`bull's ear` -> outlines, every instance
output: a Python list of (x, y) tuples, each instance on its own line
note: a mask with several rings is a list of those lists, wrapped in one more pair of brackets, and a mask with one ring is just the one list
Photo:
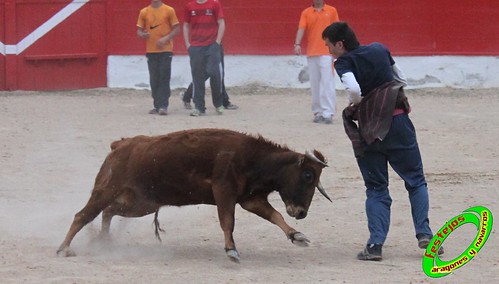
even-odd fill
[(304, 155), (300, 155), (298, 161), (298, 165), (301, 166), (303, 165), (305, 158), (305, 156)]
[(324, 157), (319, 151), (315, 150), (312, 153), (307, 150), (305, 153), (305, 156), (311, 160), (320, 164), (324, 167), (328, 167), (327, 162), (326, 162)]

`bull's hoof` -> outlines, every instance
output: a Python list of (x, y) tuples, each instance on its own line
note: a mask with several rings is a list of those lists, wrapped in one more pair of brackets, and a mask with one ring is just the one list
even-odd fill
[(307, 237), (303, 234), (299, 232), (295, 232), (297, 233), (294, 233), (291, 239), (292, 243), (298, 246), (305, 247), (307, 247), (310, 242)]
[(234, 249), (228, 249), (226, 252), (227, 255), (231, 261), (238, 263), (240, 262), (240, 257), (238, 251)]
[(109, 242), (111, 241), (111, 237), (109, 233), (106, 233), (100, 232), (97, 237), (96, 240), (103, 242)]
[(57, 252), (57, 256), (62, 257), (72, 257), (76, 256), (76, 253), (72, 250), (68, 248), (63, 248), (65, 249), (59, 249)]

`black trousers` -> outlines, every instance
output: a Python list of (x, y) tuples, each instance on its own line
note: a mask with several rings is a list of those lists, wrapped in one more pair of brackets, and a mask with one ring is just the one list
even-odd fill
[(171, 76), (171, 65), (173, 53), (171, 52), (164, 52), (160, 53), (146, 53), (150, 79), (150, 83), (151, 91), (153, 99), (153, 105), (156, 110), (163, 108), (168, 108), (169, 103), (169, 99), (171, 92), (170, 84)]
[(208, 46), (190, 46), (188, 52), (189, 51), (191, 70), (193, 82), (193, 99), (195, 108), (203, 112), (206, 110), (205, 101), (205, 82), (207, 78), (210, 78), (210, 82), (212, 94), (212, 99), (213, 105), (217, 108), (223, 105), (222, 91), (223, 81), (222, 83), (223, 73), (223, 69), (221, 63), (221, 45), (214, 43)]
[[(227, 92), (225, 86), (224, 79), (225, 73), (224, 54), (224, 50), (223, 45), (220, 45), (221, 56), (221, 60), (222, 72), (223, 72), (222, 77), (222, 88), (223, 106), (226, 107), (230, 105), (231, 104), (228, 93)], [(191, 102), (193, 95), (193, 83), (191, 82), (184, 93), (182, 97), (184, 102), (189, 103)], [(210, 86), (213, 86), (213, 83), (210, 77)], [(205, 78), (208, 79), (208, 77)]]

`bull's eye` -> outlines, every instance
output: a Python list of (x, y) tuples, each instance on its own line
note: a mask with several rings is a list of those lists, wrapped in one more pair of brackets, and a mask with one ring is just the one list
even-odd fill
[(313, 182), (315, 176), (313, 171), (311, 170), (306, 170), (302, 172), (302, 178), (304, 182), (309, 184)]

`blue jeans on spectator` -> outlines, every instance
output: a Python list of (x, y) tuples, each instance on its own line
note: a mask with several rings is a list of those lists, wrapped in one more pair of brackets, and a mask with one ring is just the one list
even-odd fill
[(169, 99), (171, 92), (170, 84), (171, 74), (171, 65), (173, 53), (171, 52), (163, 52), (159, 53), (146, 53), (150, 79), (150, 83), (151, 91), (153, 99), (153, 105), (156, 110), (162, 108), (167, 109), (169, 104)]
[(381, 141), (377, 141), (366, 147), (365, 155), (357, 160), (366, 188), (366, 212), (370, 234), (368, 244), (384, 244), (388, 233), (390, 224), (390, 208), (392, 200), (389, 194), (388, 164), (389, 163), (393, 169), (404, 181), (411, 205), (411, 210), (416, 237), (420, 235), (433, 236), (429, 223), (428, 213), (429, 209), (429, 201), (427, 185), (423, 170), (423, 165), (417, 141), (415, 129), (407, 113), (393, 116), (392, 124), (387, 136)]

